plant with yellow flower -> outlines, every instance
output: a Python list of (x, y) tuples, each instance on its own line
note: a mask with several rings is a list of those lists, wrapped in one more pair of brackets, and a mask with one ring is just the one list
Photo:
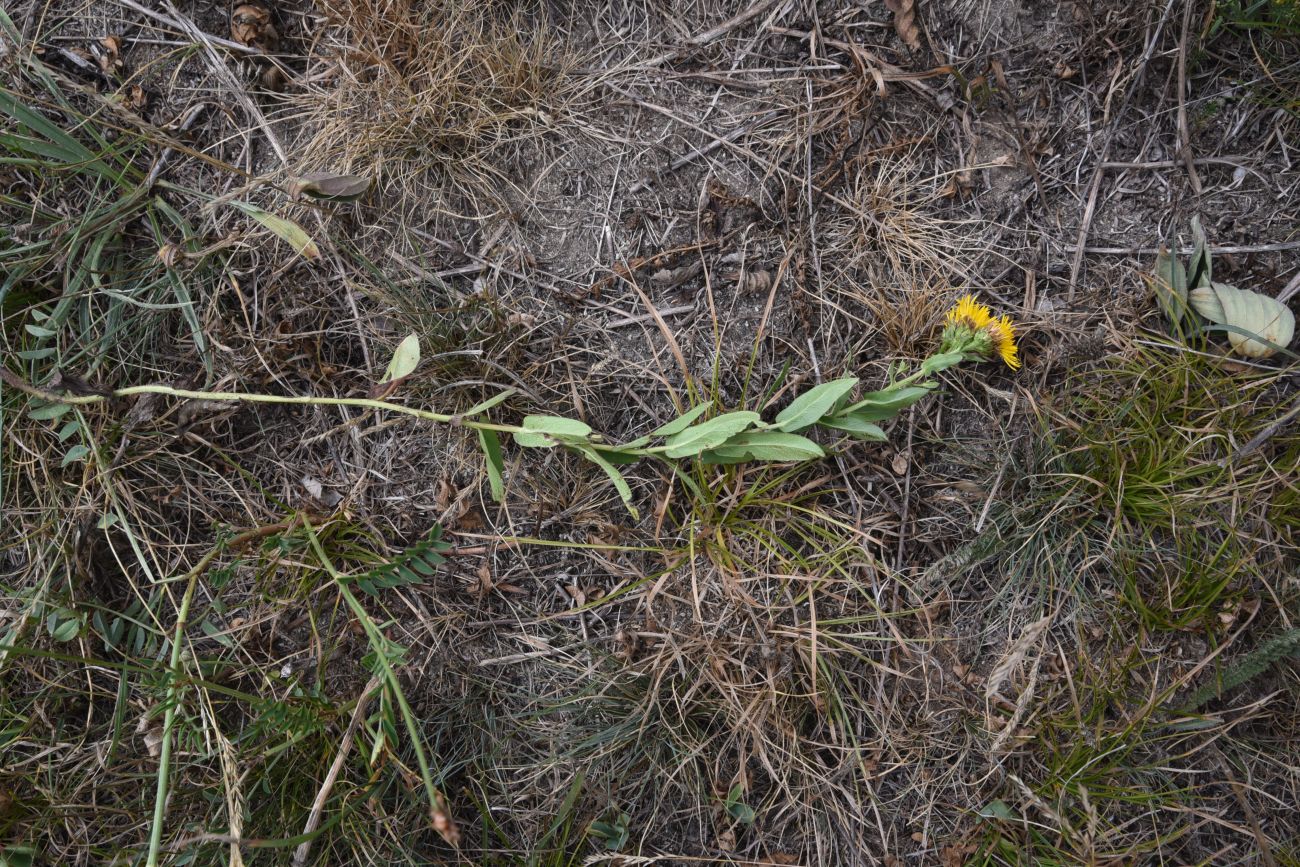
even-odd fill
[[(994, 317), (989, 307), (967, 294), (948, 312), (938, 351), (922, 361), (916, 370), (881, 389), (851, 397), (860, 382), (854, 375), (823, 383), (799, 395), (769, 423), (757, 411), (739, 410), (711, 414), (712, 400), (689, 408), (675, 419), (628, 443), (610, 443), (580, 420), (550, 415), (526, 415), (518, 425), (489, 422), (487, 412), (516, 393), (510, 388), (455, 416), (371, 398), (323, 398), (228, 392), (189, 391), (161, 385), (130, 386), (104, 395), (57, 394), (34, 388), (0, 367), (0, 378), (51, 405), (35, 408), (39, 413), (64, 412), (73, 406), (151, 392), (183, 399), (345, 406), (392, 411), (432, 422), (453, 424), (474, 430), (487, 460), (487, 473), (492, 495), (499, 500), (504, 496), (504, 464), (500, 434), (509, 434), (518, 447), (534, 449), (564, 448), (588, 459), (608, 475), (631, 513), (636, 514), (631, 490), (618, 467), (647, 457), (672, 462), (694, 458), (706, 464), (734, 464), (746, 462), (794, 462), (825, 457), (824, 447), (801, 433), (818, 427), (834, 435), (881, 442), (887, 438), (879, 424), (925, 397), (938, 385), (932, 375), (968, 360), (984, 360), (997, 356), (1013, 369), (1020, 367), (1013, 323), (1009, 316)], [(421, 357), (417, 338), (413, 334), (400, 344), (381, 383), (395, 387), (414, 371)]]

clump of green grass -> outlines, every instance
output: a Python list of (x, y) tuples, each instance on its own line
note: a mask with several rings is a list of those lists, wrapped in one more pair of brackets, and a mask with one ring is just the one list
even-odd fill
[(6, 345), (35, 370), (54, 364), (88, 377), (148, 357), (175, 322), (181, 323), (198, 357), (208, 362), (208, 344), (195, 303), (206, 275), (196, 268), (187, 281), (157, 260), (158, 249), (173, 241), (189, 252), (196, 249), (192, 215), (185, 213), (194, 196), (183, 195), (179, 206), (154, 188), (165, 142), (153, 135), (119, 126), (110, 110), (69, 96), (54, 74), (28, 54), (10, 19), (0, 16), (0, 25), (17, 48), (10, 64), (16, 74), (0, 90), (0, 166), (13, 174), (0, 203), (5, 227), (0, 233), (0, 302)]
[[(1199, 675), (1201, 655), (1238, 635), (1245, 616), (1274, 621), (1273, 606), (1290, 606), (1294, 594), (1283, 579), (1294, 566), (1294, 483), (1288, 470), (1300, 457), (1300, 435), (1274, 424), (1287, 410), (1282, 374), (1237, 366), (1172, 344), (1136, 344), (1097, 369), (1075, 371), (1046, 419), (1055, 427), (1035, 434), (1036, 447), (1012, 457), (1005, 474), (1011, 502), (991, 514), (990, 526), (949, 564), (957, 572), (992, 575), (998, 598), (981, 607), (995, 625), (1005, 619), (998, 609), (1009, 605), (1051, 611), (1052, 623), (1034, 651), (1019, 647), (1027, 673), (1012, 677), (1011, 704), (993, 704), (991, 733), (1002, 778), (998, 793), (979, 808), (980, 828), (961, 837), (974, 863), (999, 865), (1123, 863), (1157, 857), (1191, 857), (1214, 846), (1195, 816), (1229, 810), (1200, 784), (1219, 773), (1206, 768), (1202, 751), (1208, 738), (1245, 761), (1255, 752), (1248, 734), (1224, 732), (1222, 717), (1190, 715), (1175, 697)], [(1237, 670), (1221, 661), (1211, 671), (1229, 666), (1223, 680), (1232, 684)], [(1214, 691), (1212, 685), (1191, 693), (1199, 702)], [(1249, 851), (1253, 842), (1240, 840), (1233, 852)], [(1266, 777), (1272, 770), (1256, 762), (1254, 772)]]
[(1209, 357), (1170, 348), (1139, 347), (1130, 359), (1086, 376), (1062, 417), (1061, 452), (1051, 465), (1061, 486), (1073, 488), (1088, 501), (1091, 520), (1104, 530), (1124, 600), (1146, 627), (1165, 629), (1205, 626), (1265, 573), (1279, 568), (1278, 554), (1294, 541), (1293, 495), (1280, 468), (1297, 457), (1300, 442), (1283, 430), (1262, 450), (1240, 455), (1236, 452), (1279, 415), (1276, 373), (1240, 373)]

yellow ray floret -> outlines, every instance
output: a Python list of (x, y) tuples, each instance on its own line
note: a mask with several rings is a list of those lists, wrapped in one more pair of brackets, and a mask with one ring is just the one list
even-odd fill
[(1018, 349), (1015, 339), (1015, 329), (1009, 316), (1005, 315), (997, 319), (992, 319), (987, 323), (986, 332), (989, 336), (995, 349), (1006, 364), (1013, 369), (1019, 369), (1021, 363), (1018, 357)]
[(993, 321), (990, 308), (978, 302), (973, 295), (967, 294), (961, 298), (947, 314), (947, 320), (949, 324), (965, 324), (973, 330), (977, 331), (988, 325)]

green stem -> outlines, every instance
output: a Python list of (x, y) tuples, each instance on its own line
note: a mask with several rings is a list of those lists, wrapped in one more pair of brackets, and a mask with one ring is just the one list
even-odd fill
[(180, 659), (183, 636), (190, 608), (199, 578), (222, 551), (288, 528), (292, 522), (282, 522), (245, 531), (226, 543), (215, 546), (186, 575), (187, 583), (178, 612), (173, 634), (168, 669), (168, 681), (155, 800), (146, 867), (157, 867), (161, 850), (173, 741), (172, 737), (179, 697)]
[(396, 674), (389, 660), (387, 650), (392, 644), (377, 627), (368, 613), (347, 584), (347, 576), (339, 572), (326, 553), (308, 518), (303, 514), (302, 522), (311, 546), (368, 638), (386, 685), (397, 703), (415, 753), (422, 780), (426, 789), (431, 815), (440, 811), (439, 792), (434, 782), (415, 715), (408, 703)]

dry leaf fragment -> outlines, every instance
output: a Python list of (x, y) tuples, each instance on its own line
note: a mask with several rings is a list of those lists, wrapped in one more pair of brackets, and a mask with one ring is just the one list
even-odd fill
[(911, 50), (917, 51), (921, 49), (920, 29), (916, 21), (916, 0), (885, 0), (886, 7), (893, 13), (895, 30)]
[(235, 41), (266, 53), (272, 53), (277, 50), (279, 35), (273, 23), (270, 9), (261, 3), (255, 2), (241, 4), (235, 8), (231, 15), (231, 37)]
[(124, 103), (126, 107), (138, 113), (144, 111), (148, 106), (148, 94), (143, 87), (137, 84), (131, 84), (124, 90)]
[(156, 719), (152, 719), (146, 714), (139, 718), (136, 729), (136, 734), (141, 737), (150, 758), (157, 758), (160, 753), (160, 749), (163, 738), (162, 727)]
[(172, 243), (167, 243), (160, 248), (156, 255), (159, 262), (169, 269), (176, 267), (178, 263), (186, 258), (186, 253), (179, 245)]
[(291, 197), (297, 198), (304, 194), (319, 199), (349, 201), (362, 197), (371, 187), (371, 180), (365, 177), (324, 172), (308, 172), (289, 183), (287, 191)]
[(450, 815), (445, 798), (441, 792), (435, 792), (430, 812), (430, 822), (433, 830), (441, 836), (445, 841), (453, 846), (458, 845), (460, 837), (458, 828)]
[(267, 63), (259, 74), (257, 79), (259, 86), (265, 90), (275, 92), (283, 91), (288, 83), (288, 77), (281, 67), (273, 63)]
[(121, 55), (122, 42), (119, 36), (110, 35), (101, 38), (96, 45), (91, 47), (102, 73), (111, 78), (114, 77), (124, 69), (125, 65)]

